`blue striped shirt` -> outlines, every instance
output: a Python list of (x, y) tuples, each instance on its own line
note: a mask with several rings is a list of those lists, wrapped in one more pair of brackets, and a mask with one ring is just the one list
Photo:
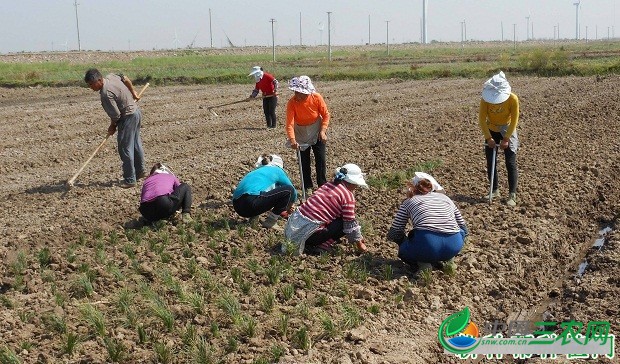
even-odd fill
[(415, 230), (427, 230), (440, 233), (458, 233), (462, 228), (467, 232), (466, 224), (459, 210), (450, 198), (442, 193), (432, 192), (422, 195), (416, 195), (404, 201), (399, 208), (388, 233), (388, 239), (395, 241), (402, 241), (405, 235), (405, 228), (409, 220)]

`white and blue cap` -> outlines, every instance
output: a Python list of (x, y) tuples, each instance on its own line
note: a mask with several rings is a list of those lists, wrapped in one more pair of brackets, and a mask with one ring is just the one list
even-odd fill
[(336, 172), (336, 177), (347, 182), (361, 187), (368, 188), (368, 186), (365, 180), (365, 174), (362, 172), (360, 167), (355, 164), (348, 163), (336, 169), (335, 174)]

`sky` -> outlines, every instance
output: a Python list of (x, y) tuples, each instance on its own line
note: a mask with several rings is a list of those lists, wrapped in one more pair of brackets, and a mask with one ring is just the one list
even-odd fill
[[(77, 14), (74, 0), (0, 0), (0, 53), (78, 50), (105, 50), (110, 51), (213, 47), (220, 48), (229, 46), (227, 38), (236, 46), (272, 46), (272, 25), (276, 45), (327, 45), (329, 37), (332, 46), (370, 43), (396, 43), (417, 42), (421, 40), (422, 7), (423, 0), (315, 0), (305, 1), (275, 0), (263, 1), (253, 0), (77, 0)], [(466, 39), (487, 41), (504, 39), (522, 41), (528, 38), (547, 39), (576, 39), (577, 0), (427, 0), (427, 41), (460, 41), (466, 34)], [(601, 39), (615, 36), (616, 12), (620, 10), (620, 0), (582, 0), (579, 9), (579, 39)]]

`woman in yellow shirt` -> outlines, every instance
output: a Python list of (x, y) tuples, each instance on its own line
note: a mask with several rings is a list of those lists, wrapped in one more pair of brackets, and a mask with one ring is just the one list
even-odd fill
[[(498, 145), (504, 152), (508, 178), (509, 196), (505, 204), (516, 207), (516, 196), (518, 180), (518, 175), (516, 153), (519, 146), (519, 142), (516, 128), (518, 123), (519, 115), (519, 100), (516, 94), (511, 92), (511, 87), (506, 78), (504, 73), (500, 72), (485, 82), (482, 92), (482, 98), (480, 102), (479, 117), (479, 126), (484, 136), (486, 143), (485, 150), (488, 179), (491, 180), (491, 175), (493, 151)], [(494, 168), (492, 192), (493, 197), (499, 197), (498, 177), (497, 168)]]
[(295, 92), (294, 96), (287, 102), (286, 129), (288, 144), (294, 149), (301, 148), (301, 161), (304, 186), (308, 189), (313, 187), (310, 166), (310, 147), (314, 153), (317, 182), (318, 187), (326, 183), (326, 146), (327, 138), (326, 133), (329, 123), (330, 115), (323, 97), (317, 92), (308, 76), (293, 77), (289, 82), (289, 89)]

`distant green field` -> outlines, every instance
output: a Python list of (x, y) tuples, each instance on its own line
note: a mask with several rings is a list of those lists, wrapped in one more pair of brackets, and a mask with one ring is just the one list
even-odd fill
[(283, 80), (302, 73), (321, 80), (363, 80), (396, 78), (403, 79), (418, 79), (464, 77), (484, 78), (500, 68), (514, 74), (548, 76), (583, 75), (602, 75), (620, 72), (620, 42), (612, 41), (576, 42), (563, 42), (559, 44), (549, 41), (545, 44), (514, 44), (510, 42), (468, 43), (462, 45), (458, 43), (423, 45), (417, 44), (392, 46), (388, 56), (387, 47), (376, 46), (339, 47), (334, 50), (330, 62), (325, 47), (284, 47), (276, 49), (276, 61), (272, 62), (272, 48), (255, 48), (251, 53), (246, 48), (228, 49), (224, 52), (212, 52), (208, 49), (193, 49), (154, 53), (136, 53), (135, 57), (126, 61), (108, 60), (82, 62), (69, 58), (74, 54), (52, 53), (44, 61), (36, 59), (28, 62), (0, 62), (0, 86), (6, 87), (83, 85), (82, 77), (86, 69), (95, 66), (104, 72), (123, 72), (138, 82), (150, 82), (154, 84), (190, 84), (247, 83), (247, 73), (251, 65), (261, 64)]

